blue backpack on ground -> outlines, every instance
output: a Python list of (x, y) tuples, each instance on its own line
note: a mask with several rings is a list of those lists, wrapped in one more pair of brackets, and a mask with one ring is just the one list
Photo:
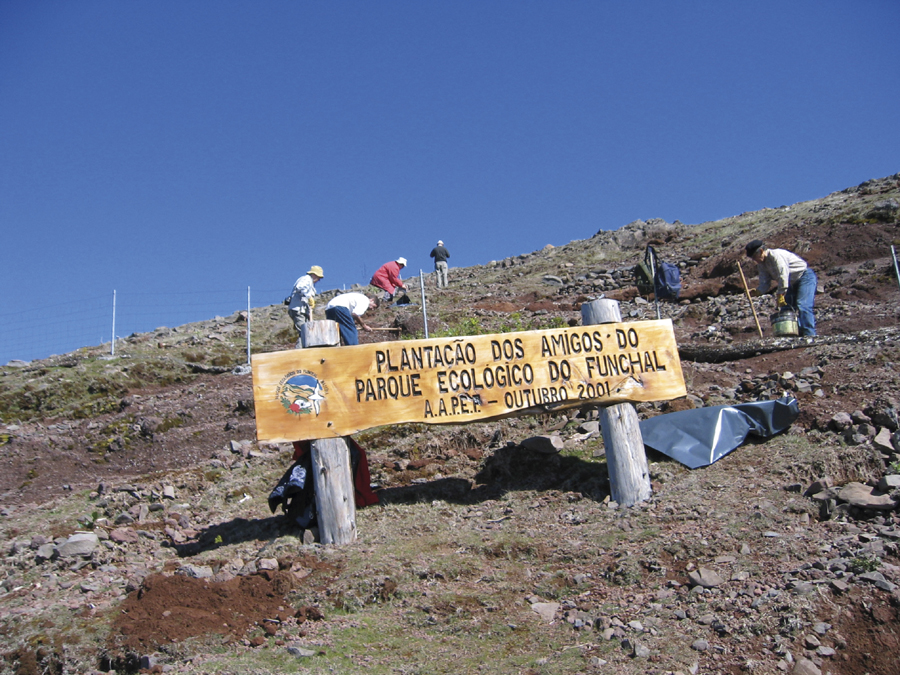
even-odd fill
[(655, 251), (652, 246), (648, 246), (645, 255), (645, 260), (649, 260), (654, 271), (654, 292), (657, 300), (678, 300), (682, 287), (680, 270), (676, 264), (659, 261)]
[(656, 290), (656, 294), (659, 299), (667, 299), (676, 300), (679, 298), (682, 286), (680, 271), (677, 265), (665, 262), (661, 262), (658, 267), (655, 279)]

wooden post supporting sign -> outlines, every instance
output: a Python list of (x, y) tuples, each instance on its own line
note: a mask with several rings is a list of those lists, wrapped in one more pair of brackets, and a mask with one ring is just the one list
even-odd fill
[[(649, 498), (651, 493), (649, 470), (636, 411), (632, 403), (628, 402), (603, 407), (601, 415), (601, 425), (607, 459), (612, 499), (623, 506), (631, 506)], [(622, 322), (618, 301), (602, 299), (582, 305), (582, 324), (590, 325)]]
[[(354, 486), (352, 476), (349, 447), (344, 437), (311, 440), (312, 469), (320, 540), (324, 544), (346, 544), (355, 541), (357, 534), (355, 516)], [(326, 320), (308, 322), (302, 326), (301, 342), (302, 348), (336, 346), (340, 344), (339, 326), (335, 321)]]

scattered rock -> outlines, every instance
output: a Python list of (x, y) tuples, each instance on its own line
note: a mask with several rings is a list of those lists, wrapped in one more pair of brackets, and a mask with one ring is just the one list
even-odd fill
[(838, 432), (843, 432), (850, 428), (853, 423), (853, 420), (850, 415), (845, 412), (838, 412), (831, 419), (830, 428)]
[(118, 528), (109, 532), (109, 539), (118, 543), (134, 543), (138, 541), (139, 537), (136, 531), (130, 528)]
[(213, 577), (213, 569), (207, 566), (189, 564), (178, 568), (176, 571), (177, 574), (181, 574), (190, 577), (198, 579), (207, 579)]
[(700, 568), (688, 573), (688, 578), (693, 585), (705, 588), (714, 588), (726, 582), (717, 572), (706, 568)]
[(821, 675), (821, 670), (817, 667), (813, 661), (805, 658), (801, 658), (796, 661), (792, 670), (792, 675)]
[(854, 506), (879, 510), (893, 510), (898, 504), (888, 495), (880, 494), (876, 494), (874, 489), (861, 483), (851, 482), (842, 487), (838, 495), (839, 499)]
[(884, 493), (890, 492), (897, 489), (900, 489), (900, 474), (890, 474), (882, 477), (878, 483), (877, 490)]
[(92, 533), (76, 533), (67, 539), (65, 543), (59, 547), (59, 555), (63, 557), (74, 557), (78, 556), (85, 557), (89, 557), (97, 548), (99, 544), (99, 539), (97, 535)]
[(553, 621), (557, 612), (560, 607), (559, 603), (553, 602), (539, 602), (531, 604), (531, 609), (541, 617), (544, 621), (549, 622)]

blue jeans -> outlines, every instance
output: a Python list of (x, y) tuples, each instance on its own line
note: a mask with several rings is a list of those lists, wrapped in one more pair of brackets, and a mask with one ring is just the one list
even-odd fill
[(341, 337), (345, 345), (359, 345), (358, 334), (358, 330), (350, 310), (344, 307), (334, 307), (332, 308), (326, 308), (325, 315), (327, 319), (338, 322), (339, 326)]
[(786, 304), (798, 312), (799, 331), (801, 336), (816, 336), (815, 319), (813, 309), (817, 283), (817, 277), (813, 270), (808, 267), (799, 279), (789, 287), (785, 295)]

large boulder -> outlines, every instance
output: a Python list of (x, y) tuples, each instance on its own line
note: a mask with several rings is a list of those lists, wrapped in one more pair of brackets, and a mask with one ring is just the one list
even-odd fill
[(68, 538), (66, 542), (60, 546), (58, 550), (61, 557), (90, 557), (99, 545), (99, 537), (93, 533), (76, 533)]
[(880, 510), (893, 510), (898, 504), (888, 495), (884, 494), (880, 494), (873, 488), (858, 482), (851, 482), (842, 487), (837, 498), (856, 507)]

